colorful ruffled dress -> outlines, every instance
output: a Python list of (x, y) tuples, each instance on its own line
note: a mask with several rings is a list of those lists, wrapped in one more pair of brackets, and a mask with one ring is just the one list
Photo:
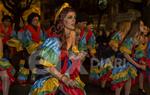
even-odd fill
[(0, 36), (1, 34), (5, 36), (3, 38), (2, 36), (2, 40), (3, 44), (5, 44), (12, 38), (16, 38), (17, 36), (16, 32), (14, 31), (11, 25), (9, 26), (7, 31), (5, 33), (5, 30), (3, 29), (5, 29), (3, 24), (0, 24)]
[[(140, 43), (138, 43), (140, 44), (136, 46), (134, 51), (134, 55), (133, 55), (136, 61), (140, 64), (141, 64), (143, 63), (139, 63), (142, 61), (146, 64), (145, 65), (147, 64), (146, 61), (146, 53), (147, 43), (144, 44)], [(141, 70), (140, 69), (140, 71), (141, 71)], [(144, 65), (144, 64), (143, 64), (143, 65)]]
[[(110, 76), (112, 72), (113, 65), (114, 55), (115, 57), (115, 53), (111, 48), (107, 48), (110, 49), (106, 52), (104, 52), (108, 54), (106, 54), (101, 56), (100, 60), (99, 58), (98, 61), (97, 66), (91, 66), (91, 73), (90, 78), (93, 80), (97, 81), (101, 80), (99, 81), (103, 80), (101, 81), (105, 80), (109, 81), (111, 80)], [(121, 39), (121, 37), (120, 32), (116, 32), (111, 39), (110, 44), (110, 46), (117, 48), (118, 48), (118, 44), (120, 43)]]
[(19, 65), (20, 69), (19, 70), (17, 80), (18, 78), (19, 82), (23, 84), (27, 82), (26, 81), (28, 78), (29, 73), (29, 69), (24, 67), (25, 63), (25, 60), (20, 60)]
[[(38, 64), (42, 63), (41, 64), (44, 68), (48, 68), (52, 66), (56, 67), (59, 63), (60, 59), (59, 61), (60, 49), (60, 45), (59, 47), (60, 43), (59, 40), (56, 38), (48, 38), (40, 47), (36, 52), (38, 52), (38, 54), (36, 60), (43, 60), (43, 62), (38, 62), (40, 63)], [(56, 95), (53, 93), (55, 93), (60, 84), (58, 79), (54, 77), (50, 74), (37, 80), (35, 82), (32, 86), (30, 91), (29, 95)]]
[(134, 44), (133, 39), (131, 38), (126, 38), (122, 44), (120, 48), (120, 51), (116, 52), (115, 56), (115, 60), (113, 64), (112, 74), (111, 76), (112, 80), (111, 84), (112, 82), (112, 89), (115, 90), (116, 88), (120, 88), (120, 87), (124, 86), (124, 84), (127, 80), (131, 78), (134, 79), (137, 75), (137, 70), (135, 66), (133, 65), (131, 64), (133, 63), (128, 62), (124, 56), (123, 53), (129, 54), (130, 56), (132, 55), (132, 51)]
[(21, 42), (19, 41), (16, 31), (15, 31), (11, 28), (8, 29), (8, 34), (5, 35), (11, 35), (3, 39), (3, 43), (9, 45), (7, 46), (11, 47), (15, 48), (17, 52), (22, 50)]
[[(36, 52), (39, 52), (39, 54), (36, 59), (42, 62), (38, 63), (44, 67), (42, 68), (48, 68), (52, 66), (56, 67), (61, 73), (66, 75), (72, 79), (76, 79), (80, 84), (80, 80), (78, 76), (79, 74), (79, 72), (77, 72), (79, 68), (77, 70), (76, 67), (81, 64), (79, 64), (78, 60), (74, 59), (75, 58), (71, 59), (74, 61), (69, 60), (68, 53), (68, 51), (62, 50), (61, 52), (60, 47), (60, 43), (58, 38), (52, 37), (53, 38), (48, 38), (41, 46)], [(59, 88), (61, 84), (63, 88), (63, 90), (65, 93), (69, 93), (69, 95), (84, 95), (82, 90), (81, 90), (78, 88), (71, 88), (67, 86), (56, 78), (51, 74), (48, 72), (49, 73), (48, 75), (41, 78), (35, 81), (35, 83), (33, 84), (31, 89), (29, 95), (55, 95), (59, 94), (56, 92), (60, 89)], [(79, 84), (80, 87), (82, 87), (82, 85)], [(72, 69), (69, 69), (70, 67), (71, 66), (71, 68)], [(75, 66), (72, 66), (70, 65), (74, 65)], [(71, 73), (70, 71), (71, 70)]]
[[(21, 42), (24, 48), (27, 50), (28, 54), (32, 54), (33, 52), (34, 51), (39, 47), (46, 38), (45, 39), (45, 35), (44, 33), (38, 25), (37, 29), (38, 30), (34, 29), (34, 27), (30, 25), (26, 25), (25, 27), (18, 32), (18, 38)], [(26, 81), (28, 78), (29, 74), (29, 70), (27, 62), (25, 63), (26, 67), (24, 65), (20, 65), (20, 69), (18, 73), (19, 73), (18, 77), (19, 75), (18, 79), (21, 83), (21, 81)], [(28, 57), (27, 55), (26, 57)]]
[(6, 31), (5, 32), (5, 28), (3, 24), (0, 24), (0, 37), (2, 34), (2, 40), (4, 48), (4, 57), (7, 57), (8, 59), (12, 59), (11, 58), (16, 52), (17, 51), (21, 50), (21, 46), (20, 48), (21, 45), (20, 42), (17, 38), (17, 34), (15, 30), (14, 32), (12, 25), (8, 26), (8, 30)]
[(98, 81), (98, 84), (100, 80), (101, 81), (105, 80), (110, 81), (111, 79), (110, 80), (111, 71), (113, 67), (112, 64), (112, 60), (113, 62), (114, 57), (110, 58), (102, 59), (98, 60), (97, 58), (92, 58), (91, 61), (92, 66), (91, 64), (90, 76), (90, 80), (92, 80), (92, 81), (97, 83)]
[[(6, 70), (7, 72), (7, 74), (9, 77), (10, 82), (13, 83), (15, 80), (14, 76), (15, 72), (15, 70), (11, 64), (6, 58), (2, 58), (2, 56), (0, 56), (0, 71)], [(0, 90), (2, 90), (2, 81), (0, 81)]]
[[(96, 53), (95, 44), (96, 46), (96, 41), (94, 33), (89, 29), (88, 30), (86, 26), (84, 29), (84, 26), (81, 30), (79, 42), (78, 46), (79, 50), (80, 51), (84, 51), (89, 52), (87, 51), (91, 52), (89, 53), (94, 55)], [(96, 76), (92, 73), (91, 72), (91, 67), (90, 70), (90, 79), (94, 76)], [(88, 50), (89, 49), (89, 45), (91, 50)], [(91, 59), (92, 60), (94, 57)], [(87, 65), (86, 63), (85, 65)]]
[(90, 29), (84, 28), (86, 29), (82, 28), (81, 30), (79, 42), (78, 47), (80, 52), (81, 51), (87, 51), (88, 47), (86, 46), (91, 46), (93, 50), (95, 47), (96, 42), (94, 34)]
[(21, 40), (23, 44), (23, 47), (25, 47), (30, 55), (34, 50), (36, 50), (40, 44), (42, 44), (42, 43), (46, 38), (46, 37), (44, 33), (38, 25), (37, 29), (38, 30), (34, 29), (34, 27), (30, 25), (26, 25), (23, 30), (25, 31), (19, 33), (23, 35), (22, 36)]
[(65, 50), (62, 50), (61, 53), (61, 73), (66, 75), (71, 79), (77, 82), (78, 88), (71, 88), (62, 83), (63, 85), (63, 90), (66, 94), (67, 92), (67, 95), (85, 95), (84, 88), (85, 84), (80, 80), (79, 74), (81, 65), (81, 60), (83, 60), (79, 57), (78, 56), (74, 51), (70, 50), (69, 51), (69, 52)]
[(149, 80), (150, 83), (150, 40), (149, 38), (148, 44), (146, 50), (147, 57), (146, 55), (147, 59), (147, 65), (148, 63), (147, 73)]

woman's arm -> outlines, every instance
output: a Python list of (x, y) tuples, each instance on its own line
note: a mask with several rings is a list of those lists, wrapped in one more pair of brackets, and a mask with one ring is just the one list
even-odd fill
[(145, 65), (141, 65), (139, 64), (131, 58), (128, 54), (124, 53), (125, 58), (131, 63), (135, 66), (144, 70), (146, 69), (146, 66)]
[(72, 87), (78, 87), (77, 83), (75, 82), (77, 81), (74, 81), (69, 78), (65, 75), (60, 73), (54, 66), (51, 67), (46, 70), (48, 71), (55, 77), (67, 85), (67, 86)]
[(49, 72), (55, 77), (61, 81), (63, 81), (61, 79), (63, 75), (64, 74), (61, 74), (54, 66), (50, 66), (52, 67), (47, 68), (48, 73)]

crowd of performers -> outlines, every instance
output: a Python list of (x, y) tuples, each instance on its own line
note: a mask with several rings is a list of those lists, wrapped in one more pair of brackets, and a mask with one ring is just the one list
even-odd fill
[(108, 31), (102, 30), (99, 32), (95, 32), (92, 21), (83, 19), (83, 20), (76, 22), (76, 13), (66, 2), (58, 11), (55, 18), (54, 25), (46, 29), (40, 28), (40, 16), (36, 13), (31, 13), (28, 17), (27, 21), (28, 23), (21, 29), (17, 32), (13, 30), (13, 19), (9, 16), (3, 16), (2, 23), (0, 26), (0, 75), (1, 79), (0, 86), (3, 95), (9, 95), (9, 88), (14, 81), (16, 81), (23, 85), (28, 81), (32, 82), (32, 86), (28, 95), (86, 95), (86, 91), (84, 89), (85, 83), (82, 82), (80, 78), (80, 68), (82, 64), (87, 58), (91, 60), (90, 65), (90, 69), (89, 78), (93, 83), (97, 83), (101, 84), (102, 88), (105, 88), (106, 83), (109, 82), (116, 95), (121, 95), (122, 88), (125, 87), (125, 95), (129, 95), (131, 91), (131, 87), (135, 79), (139, 76), (139, 90), (143, 95), (147, 95), (144, 89), (144, 77), (146, 74), (146, 79), (149, 79), (150, 84), (150, 43), (149, 28), (143, 23), (142, 19), (138, 18), (135, 20), (126, 19), (121, 21), (117, 23), (117, 28)]

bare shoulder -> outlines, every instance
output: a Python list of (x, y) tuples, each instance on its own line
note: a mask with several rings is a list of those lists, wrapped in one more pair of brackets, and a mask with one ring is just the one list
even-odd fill
[(72, 30), (71, 35), (73, 38), (76, 34), (76, 32), (74, 31), (73, 32)]

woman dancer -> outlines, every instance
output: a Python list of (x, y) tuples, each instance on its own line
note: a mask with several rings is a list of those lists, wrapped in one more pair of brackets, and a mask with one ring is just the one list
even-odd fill
[[(61, 26), (60, 30), (57, 29), (58, 36), (49, 38), (44, 42), (36, 52), (37, 54), (36, 60), (39, 60), (39, 63), (36, 64), (36, 68), (34, 68), (33, 72), (37, 73), (37, 70), (42, 67), (43, 69), (47, 70), (47, 74), (43, 77), (37, 79), (37, 80), (33, 85), (29, 94), (30, 95), (58, 95), (58, 89), (62, 93), (66, 95), (84, 95), (85, 93), (83, 89), (84, 85), (84, 83), (80, 80), (79, 75), (79, 69), (81, 64), (81, 60), (85, 55), (85, 53), (83, 52), (79, 52), (76, 46), (75, 45), (75, 27), (76, 15), (75, 11), (71, 8), (69, 7), (68, 3), (65, 3), (60, 9), (56, 15), (56, 24), (62, 25)], [(60, 66), (60, 69), (56, 69), (56, 68)]]

